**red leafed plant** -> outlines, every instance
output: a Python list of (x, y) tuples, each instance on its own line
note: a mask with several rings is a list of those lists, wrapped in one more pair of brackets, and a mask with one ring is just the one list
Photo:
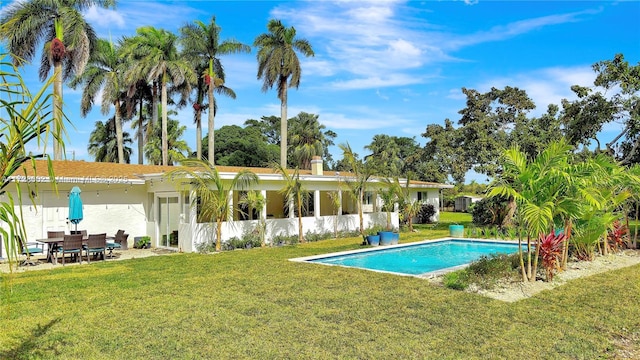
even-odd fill
[(51, 53), (52, 57), (55, 62), (60, 62), (64, 57), (66, 51), (65, 46), (61, 40), (57, 38), (54, 38), (51, 43)]
[(627, 227), (618, 220), (616, 220), (613, 224), (611, 229), (608, 230), (607, 236), (608, 244), (611, 248), (616, 250), (624, 248), (626, 245)]
[(547, 281), (552, 281), (554, 273), (563, 250), (563, 243), (566, 239), (566, 235), (564, 233), (558, 234), (552, 232), (546, 235), (542, 234), (540, 236), (540, 254), (543, 267), (545, 268)]

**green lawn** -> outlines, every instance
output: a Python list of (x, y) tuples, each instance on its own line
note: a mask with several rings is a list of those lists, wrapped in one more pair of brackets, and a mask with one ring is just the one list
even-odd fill
[[(101, 359), (183, 359), (206, 358), (230, 359), (337, 358), (353, 359), (448, 358), (553, 358), (586, 359), (615, 357), (620, 345), (637, 352), (640, 333), (640, 265), (578, 280), (526, 300), (510, 304), (472, 294), (437, 287), (424, 280), (353, 269), (289, 262), (290, 258), (361, 247), (359, 237), (283, 247), (233, 251), (212, 255), (182, 254), (121, 261), (97, 262), (90, 265), (59, 267), (54, 270), (32, 271), (5, 277), (2, 292), (2, 316), (0, 320), (0, 359), (80, 358)], [(411, 240), (434, 236), (441, 230), (411, 235)], [(401, 234), (401, 241), (408, 241), (408, 234)]]

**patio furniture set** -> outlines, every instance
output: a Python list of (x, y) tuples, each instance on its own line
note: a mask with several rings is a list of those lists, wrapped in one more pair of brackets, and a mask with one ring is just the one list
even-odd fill
[[(65, 263), (65, 256), (69, 255), (71, 261), (82, 262), (83, 252), (89, 264), (92, 255), (97, 259), (113, 258), (113, 249), (127, 249), (127, 240), (129, 235), (125, 234), (124, 230), (118, 230), (115, 236), (107, 236), (106, 233), (98, 234), (87, 234), (87, 230), (81, 230), (77, 231), (71, 231), (71, 234), (67, 234), (63, 231), (48, 231), (46, 239), (37, 239), (36, 242), (31, 242), (24, 244), (21, 240), (22, 252), (23, 255), (43, 254), (45, 251), (44, 244), (48, 245), (46, 252), (47, 256), (46, 261), (57, 265), (59, 255), (61, 256), (63, 266)], [(31, 263), (29, 258), (26, 260)]]

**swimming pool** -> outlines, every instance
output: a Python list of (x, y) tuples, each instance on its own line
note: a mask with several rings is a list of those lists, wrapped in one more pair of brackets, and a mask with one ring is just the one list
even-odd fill
[(466, 265), (484, 255), (497, 254), (509, 254), (517, 252), (518, 247), (517, 243), (498, 241), (455, 239), (443, 239), (434, 241), (427, 241), (416, 243), (347, 252), (329, 254), (295, 259), (292, 261), (300, 261), (330, 265), (336, 265), (404, 275), (417, 276), (431, 275), (452, 270)]

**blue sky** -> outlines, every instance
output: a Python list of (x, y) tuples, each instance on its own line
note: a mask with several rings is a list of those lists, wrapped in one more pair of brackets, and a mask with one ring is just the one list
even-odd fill
[[(123, 35), (133, 35), (137, 27), (149, 25), (176, 32), (180, 26), (197, 19), (207, 22), (213, 14), (222, 28), (222, 39), (233, 38), (251, 46), (256, 36), (266, 31), (266, 24), (270, 18), (280, 19), (287, 26), (294, 26), (299, 37), (309, 40), (316, 54), (313, 58), (302, 58), (302, 79), (300, 88), (289, 92), (289, 118), (303, 111), (319, 115), (320, 122), (338, 134), (336, 144), (349, 142), (356, 152), (366, 156), (365, 147), (375, 134), (413, 137), (422, 144), (426, 141), (421, 135), (428, 124), (443, 123), (446, 118), (457, 121), (466, 101), (460, 90), (463, 86), (487, 92), (491, 87), (517, 86), (525, 90), (538, 106), (532, 115), (543, 113), (549, 103), (559, 104), (562, 98), (572, 99), (571, 84), (591, 86), (595, 75), (590, 66), (597, 61), (611, 59), (617, 53), (622, 53), (631, 64), (640, 62), (640, 2), (556, 1), (480, 1), (338, 1), (120, 1), (115, 10), (91, 9), (85, 15), (100, 37), (115, 39)], [(242, 125), (247, 119), (280, 114), (280, 105), (275, 91), (261, 92), (262, 81), (256, 79), (257, 66), (254, 49), (252, 53), (222, 57), (228, 85), (237, 93), (237, 99), (218, 97), (216, 128), (230, 124)], [(100, 113), (99, 103), (85, 119), (79, 115), (80, 91), (64, 87), (65, 111), (76, 128), (69, 128), (66, 157), (91, 160), (87, 152), (87, 141), (96, 121), (109, 118)], [(179, 110), (178, 120), (189, 128), (184, 137), (195, 149), (195, 131), (191, 106)], [(23, 72), (34, 90), (38, 85), (36, 67), (26, 67)], [(620, 124), (612, 123), (601, 134), (601, 139), (610, 139), (621, 130)], [(335, 159), (341, 158), (338, 148), (332, 150)], [(467, 180), (483, 178), (471, 175)], [(133, 134), (128, 123), (124, 128)]]

